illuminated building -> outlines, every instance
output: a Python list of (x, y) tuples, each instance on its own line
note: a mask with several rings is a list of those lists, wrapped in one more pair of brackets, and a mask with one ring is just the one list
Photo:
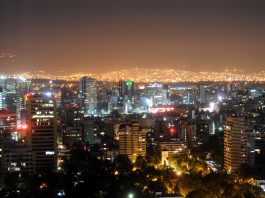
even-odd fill
[(140, 126), (138, 122), (132, 122), (131, 124), (123, 125), (120, 126), (119, 131), (119, 154), (123, 154), (128, 155), (129, 159), (133, 161), (138, 157), (136, 156), (145, 156), (146, 154), (146, 133), (149, 131), (140, 128)]
[(55, 97), (56, 106), (57, 108), (61, 107), (62, 103), (62, 95), (61, 91), (57, 91), (54, 93)]
[(97, 113), (97, 81), (93, 78), (85, 76), (80, 79), (79, 86), (79, 99), (82, 111), (83, 111), (85, 116), (87, 116), (92, 115)]
[(250, 165), (254, 165), (254, 137), (247, 125), (245, 123), (245, 118), (243, 117), (228, 117), (226, 121), (226, 125), (224, 131), (224, 168), (229, 172), (235, 172), (239, 169), (242, 164), (246, 163)]
[(124, 81), (120, 80), (119, 83), (119, 92), (118, 103), (118, 107), (119, 105), (123, 107), (124, 107), (124, 112), (126, 113), (130, 112), (134, 108), (135, 102), (135, 89), (134, 82), (130, 80), (126, 80)]
[(77, 145), (82, 143), (82, 128), (80, 127), (65, 127), (67, 128), (63, 129), (63, 144), (67, 146), (69, 147), (67, 148), (71, 148), (73, 145)]
[(184, 154), (188, 152), (187, 147), (185, 143), (183, 142), (177, 141), (176, 139), (172, 139), (168, 141), (159, 142), (159, 148), (161, 155), (161, 161), (163, 165), (170, 165), (174, 160), (175, 159), (170, 160), (170, 158), (174, 156)]
[[(24, 155), (24, 151), (27, 152), (31, 152), (23, 145), (18, 145), (18, 140), (20, 136), (19, 132), (17, 129), (16, 125), (17, 123), (16, 114), (11, 112), (6, 109), (0, 111), (0, 157), (1, 165), (0, 169), (1, 173), (1, 178), (3, 178), (8, 174), (21, 174), (22, 172), (28, 175), (27, 171), (28, 165), (32, 167), (31, 168), (32, 171), (33, 167), (31, 166), (32, 161), (28, 164), (29, 163), (25, 164), (24, 169), (21, 165), (20, 161), (24, 163), (24, 157), (21, 157), (21, 155)], [(0, 182), (3, 183), (3, 181)]]
[(206, 90), (204, 85), (200, 85), (199, 88), (199, 99), (201, 106), (204, 106), (207, 102), (206, 94)]
[(151, 103), (150, 106), (153, 107), (160, 105), (168, 105), (168, 86), (164, 85), (160, 83), (151, 83), (145, 87), (146, 91), (146, 96), (151, 100), (150, 103)]
[(0, 111), (0, 130), (2, 131), (3, 135), (4, 136), (8, 136), (12, 138), (12, 139), (17, 141), (19, 135), (16, 129), (17, 119), (16, 114), (14, 113), (12, 113), (6, 109)]
[(210, 134), (214, 134), (215, 132), (215, 126), (214, 122), (210, 119), (201, 119), (197, 120), (197, 137), (200, 142), (204, 142), (205, 143), (209, 141), (209, 138)]
[(103, 115), (109, 113), (111, 108), (110, 101), (111, 92), (109, 92), (107, 88), (105, 86), (103, 82), (98, 82), (97, 87), (97, 105), (98, 113), (102, 114)]
[(6, 93), (5, 88), (0, 86), (0, 110), (1, 110), (7, 107), (6, 102)]
[(182, 125), (182, 133), (181, 137), (184, 138), (185, 142), (186, 142), (188, 147), (191, 148), (195, 145), (195, 143), (197, 140), (197, 127), (195, 122), (184, 122)]
[(81, 122), (83, 121), (83, 117), (84, 117), (80, 110), (80, 109), (77, 103), (71, 103), (73, 104), (67, 103), (64, 108), (63, 111), (63, 116), (62, 118), (65, 126), (68, 127), (76, 127), (80, 126)]
[(91, 145), (95, 144), (96, 140), (95, 135), (96, 137), (95, 129), (96, 131), (95, 124), (95, 119), (90, 117), (86, 117), (85, 116), (83, 125), (84, 135), (84, 142), (87, 144)]
[(149, 108), (149, 112), (151, 113), (155, 113), (153, 114), (158, 113), (172, 112), (176, 110), (174, 106), (155, 106), (157, 107), (153, 107)]
[(27, 147), (23, 144), (18, 142), (15, 142), (11, 143), (5, 145), (3, 156), (3, 174), (4, 176), (9, 175), (11, 175), (18, 178), (23, 178), (23, 176), (26, 176), (31, 175), (35, 173), (35, 158), (33, 152)]
[(26, 118), (26, 114), (25, 109), (26, 109), (25, 104), (26, 104), (25, 100), (25, 96), (30, 90), (30, 85), (31, 81), (22, 77), (17, 80), (16, 95), (16, 103), (15, 101), (16, 106), (17, 122), (18, 126), (19, 125), (24, 122), (25, 122)]
[(165, 141), (159, 142), (159, 147), (160, 151), (175, 151), (180, 154), (184, 154), (187, 150), (187, 147), (185, 143), (177, 140), (176, 139), (172, 139), (168, 141)]
[(36, 171), (39, 172), (51, 170), (55, 168), (57, 147), (56, 141), (57, 135), (56, 108), (54, 96), (52, 93), (48, 92), (46, 93), (35, 93), (37, 94), (32, 93), (27, 95), (26, 102), (26, 116), (28, 129), (27, 132), (27, 141), (32, 151), (35, 156), (36, 162)]

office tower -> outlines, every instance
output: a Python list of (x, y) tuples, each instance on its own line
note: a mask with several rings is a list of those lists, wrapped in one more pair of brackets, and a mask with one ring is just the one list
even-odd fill
[(109, 111), (109, 105), (111, 93), (105, 86), (106, 85), (102, 82), (99, 82), (97, 88), (97, 107), (98, 113), (103, 114), (107, 114)]
[(63, 109), (62, 116), (64, 126), (69, 127), (79, 127), (83, 121), (83, 114), (81, 112), (79, 107), (77, 103), (73, 103), (71, 104), (67, 103)]
[(12, 113), (6, 109), (2, 109), (4, 110), (0, 110), (0, 177), (2, 180), (0, 181), (0, 185), (4, 184), (3, 183), (3, 179), (5, 175), (5, 165), (4, 161), (5, 161), (4, 153), (7, 142), (10, 142), (13, 138), (13, 140), (17, 140), (18, 136), (16, 129), (16, 114)]
[(16, 105), (17, 123), (19, 125), (24, 124), (26, 119), (25, 105), (26, 105), (25, 99), (25, 95), (30, 91), (30, 85), (31, 81), (25, 78), (21, 77), (22, 78), (17, 79), (16, 88)]
[(83, 125), (84, 135), (84, 142), (87, 144), (91, 145), (95, 144), (96, 140), (95, 139), (95, 126), (96, 128), (95, 124), (95, 120), (94, 118), (86, 117), (85, 116)]
[(205, 105), (207, 101), (205, 100), (207, 100), (206, 95), (206, 90), (204, 85), (200, 85), (199, 88), (199, 99), (201, 106), (204, 106)]
[(19, 179), (23, 178), (24, 176), (28, 176), (34, 174), (35, 172), (35, 158), (32, 152), (25, 144), (19, 142), (9, 141), (11, 142), (6, 142), (5, 145), (3, 153), (3, 176), (10, 175)]
[(196, 145), (195, 144), (197, 140), (197, 127), (195, 122), (185, 122), (181, 125), (182, 129), (182, 133), (180, 137), (181, 140), (185, 140), (185, 141), (187, 144), (188, 148), (191, 148)]
[(245, 124), (245, 118), (241, 117), (228, 117), (226, 121), (226, 125), (224, 131), (224, 168), (229, 172), (235, 172), (239, 169), (241, 165), (246, 163), (250, 165), (254, 165), (254, 137), (251, 132), (250, 128)]
[(83, 132), (82, 127), (65, 127), (63, 130), (62, 139), (63, 139), (62, 143), (68, 147), (66, 148), (71, 148), (73, 146), (77, 145), (81, 145), (83, 141), (82, 141), (83, 139), (82, 130)]
[(146, 89), (146, 95), (149, 100), (150, 98), (150, 106), (155, 106), (153, 107), (160, 105), (167, 105), (168, 103), (168, 87), (169, 86), (158, 83), (152, 83), (148, 85), (147, 85), (145, 89)]
[(4, 87), (0, 86), (0, 110), (5, 109), (7, 107), (6, 102), (6, 92)]
[(31, 93), (26, 96), (26, 120), (28, 128), (27, 133), (27, 141), (32, 151), (35, 156), (36, 166), (36, 172), (43, 172), (54, 169), (55, 167), (57, 147), (56, 141), (57, 137), (56, 107), (55, 102), (54, 95), (49, 92), (45, 93)]
[(120, 80), (119, 83), (119, 93), (118, 102), (118, 106), (120, 106), (124, 107), (124, 112), (126, 113), (132, 111), (134, 107), (135, 103), (135, 91), (134, 82), (130, 80), (126, 80), (124, 81)]
[(138, 122), (132, 122), (131, 124), (123, 125), (120, 126), (119, 131), (119, 154), (124, 154), (128, 155), (129, 159), (133, 161), (138, 157), (136, 156), (145, 156), (146, 154), (146, 134), (149, 130), (144, 130), (140, 128), (140, 126)]
[(94, 79), (90, 77), (85, 76), (80, 79), (79, 88), (79, 99), (82, 110), (83, 111), (85, 116), (87, 116), (92, 115), (97, 113), (97, 81)]

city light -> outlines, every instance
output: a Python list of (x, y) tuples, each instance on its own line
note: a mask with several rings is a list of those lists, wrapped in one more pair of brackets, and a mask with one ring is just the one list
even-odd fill
[(261, 0), (250, 1), (228, 0), (217, 1), (157, 0), (125, 0), (70, 0), (42, 1), (0, 0), (0, 131), (0, 197), (111, 197), (115, 198), (168, 197), (182, 198), (187, 197), (242, 197), (265, 198), (265, 25), (265, 3)]

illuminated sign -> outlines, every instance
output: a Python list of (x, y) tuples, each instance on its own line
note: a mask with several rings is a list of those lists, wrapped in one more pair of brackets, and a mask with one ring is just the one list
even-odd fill
[(126, 87), (127, 86), (132, 86), (133, 84), (134, 83), (130, 80), (125, 80)]

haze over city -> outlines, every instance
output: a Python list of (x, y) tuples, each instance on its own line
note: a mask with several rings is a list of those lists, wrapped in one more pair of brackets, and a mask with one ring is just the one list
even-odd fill
[(12, 1), (0, 0), (0, 64), (1, 72), (11, 73), (16, 72), (42, 70), (50, 72), (63, 70), (67, 73), (78, 72), (85, 72), (100, 73), (123, 69), (130, 67), (159, 68), (167, 68), (194, 71), (223, 71), (227, 68), (235, 68), (249, 72), (258, 72), (264, 68), (265, 57), (263, 52), (265, 51), (265, 23), (264, 1), (258, 0), (247, 1), (231, 0), (214, 1), (180, 0), (176, 1), (168, 0), (136, 0), (132, 1), (126, 0), (69, 0), (61, 1), (42, 0), (38, 1), (28, 0), (22, 2), (17, 0)]
[(26, 198), (177, 198), (265, 198), (265, 5), (265, 0), (0, 0), (0, 197)]

